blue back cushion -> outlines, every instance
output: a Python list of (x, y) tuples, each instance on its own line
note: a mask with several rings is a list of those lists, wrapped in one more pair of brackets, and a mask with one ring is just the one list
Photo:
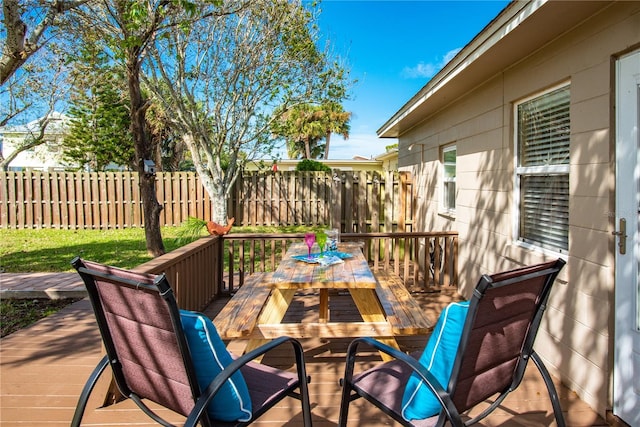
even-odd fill
[[(202, 314), (185, 310), (180, 310), (182, 324), (192, 357), (199, 386), (203, 392), (214, 378), (233, 361), (211, 320)], [(246, 383), (240, 371), (236, 371), (227, 381), (209, 404), (208, 413), (211, 418), (223, 421), (247, 421), (251, 418), (252, 412), (251, 401)]]
[[(422, 354), (419, 361), (438, 381), (446, 391), (448, 385), (460, 340), (469, 305), (469, 301), (464, 302), (451, 303), (443, 310)], [(402, 403), (402, 415), (406, 420), (423, 419), (436, 415), (440, 412), (441, 406), (434, 394), (424, 383), (418, 375), (413, 373), (406, 385)]]

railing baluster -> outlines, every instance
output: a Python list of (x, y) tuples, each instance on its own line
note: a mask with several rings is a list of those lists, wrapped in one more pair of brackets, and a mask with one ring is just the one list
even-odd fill
[[(158, 274), (164, 272), (169, 276), (181, 308), (196, 310), (203, 310), (219, 293), (230, 293), (243, 283), (245, 274), (255, 273), (257, 261), (264, 272), (266, 256), (270, 258), (272, 264), (270, 268), (275, 269), (280, 260), (284, 257), (290, 242), (302, 241), (304, 234), (243, 234), (237, 233), (218, 237), (208, 236), (139, 266), (136, 271)], [(427, 289), (431, 286), (448, 285), (457, 285), (458, 233), (444, 232), (374, 233), (343, 233), (340, 238), (344, 241), (362, 241), (372, 249), (364, 252), (374, 269), (389, 269), (393, 258), (394, 264), (400, 262), (399, 250), (404, 247), (403, 260), (404, 267), (403, 276), (406, 283), (410, 284), (407, 263), (414, 268), (413, 288)], [(385, 255), (381, 263), (379, 258), (383, 251)], [(262, 260), (256, 260), (256, 254), (261, 254)], [(256, 251), (255, 244), (260, 244), (260, 250)], [(423, 256), (419, 255), (422, 246)], [(248, 273), (246, 263), (249, 263)], [(270, 253), (265, 250), (268, 246)]]

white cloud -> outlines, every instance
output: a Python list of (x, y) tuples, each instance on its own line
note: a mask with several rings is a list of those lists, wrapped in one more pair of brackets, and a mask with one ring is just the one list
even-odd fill
[(431, 78), (449, 62), (462, 49), (458, 48), (446, 53), (440, 61), (436, 63), (429, 63), (419, 62), (416, 66), (412, 67), (405, 67), (402, 72), (402, 76), (406, 78)]

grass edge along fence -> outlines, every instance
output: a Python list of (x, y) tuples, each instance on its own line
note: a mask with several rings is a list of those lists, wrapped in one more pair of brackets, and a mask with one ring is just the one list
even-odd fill
[[(324, 225), (338, 228), (343, 232), (412, 231), (414, 210), (414, 190), (410, 174), (406, 172), (339, 171), (328, 172), (249, 172), (239, 177), (228, 201), (228, 216), (236, 218), (236, 224), (244, 226), (309, 226)], [(0, 228), (107, 229), (114, 229), (144, 226), (138, 176), (136, 172), (10, 172), (0, 171)], [(156, 174), (156, 190), (159, 203), (163, 206), (160, 221), (161, 226), (179, 226), (190, 216), (208, 220), (212, 218), (212, 203), (196, 172), (165, 172)]]

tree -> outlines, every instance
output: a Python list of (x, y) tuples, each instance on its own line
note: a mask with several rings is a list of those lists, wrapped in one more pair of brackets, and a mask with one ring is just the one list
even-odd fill
[[(74, 118), (69, 135), (66, 139), (64, 148), (67, 159), (96, 170), (101, 170), (110, 163), (130, 169), (135, 169), (133, 140), (130, 133), (129, 97), (123, 68), (109, 58), (105, 51), (90, 33), (84, 31), (85, 42), (67, 59), (73, 66), (69, 79), (73, 82), (70, 115)], [(150, 139), (154, 154), (154, 160), (158, 171), (168, 171), (179, 170), (186, 148), (170, 126), (166, 113), (157, 102), (150, 99), (150, 104), (145, 116)]]
[[(146, 116), (150, 103), (141, 86), (141, 68), (149, 47), (166, 31), (180, 27), (187, 28), (186, 21), (194, 18), (195, 6), (187, 0), (167, 0), (163, 1), (147, 0), (104, 0), (85, 4), (81, 10), (82, 24), (77, 30), (87, 29), (100, 35), (94, 40), (102, 44), (103, 49), (111, 55), (111, 59), (121, 65), (125, 71), (129, 102), (129, 111), (131, 122), (130, 131), (133, 139), (135, 152), (135, 168), (138, 172), (145, 225), (145, 234), (147, 249), (152, 256), (158, 256), (165, 253), (160, 228), (160, 213), (163, 207), (158, 203), (155, 188), (155, 174), (145, 171), (145, 163), (157, 158), (157, 148), (151, 139)], [(176, 19), (180, 12), (181, 19)]]
[(325, 144), (324, 159), (328, 159), (331, 134), (336, 133), (348, 140), (350, 128), (349, 121), (351, 117), (351, 112), (345, 112), (342, 105), (336, 102), (328, 102), (321, 106), (321, 111), (324, 113), (322, 119), (321, 119), (324, 125), (326, 134), (325, 137)]
[(63, 149), (65, 159), (73, 164), (99, 171), (103, 170), (110, 164), (132, 168), (134, 164), (134, 151), (133, 140), (129, 131), (130, 125), (129, 102), (124, 71), (111, 61), (99, 44), (86, 38), (84, 43), (76, 50), (68, 55), (69, 61), (73, 66), (68, 78), (73, 82), (69, 113), (72, 119), (69, 131)]
[(16, 123), (37, 123), (31, 134), (6, 158), (0, 153), (0, 168), (6, 169), (10, 163), (20, 152), (37, 147), (46, 141), (45, 134), (55, 112), (59, 112), (67, 92), (64, 79), (66, 69), (63, 57), (63, 49), (72, 50), (69, 46), (61, 47), (59, 36), (64, 33), (70, 21), (70, 13), (88, 0), (27, 1), (11, 0), (3, 0), (0, 20), (0, 127)]
[(13, 151), (5, 157), (5, 153), (0, 150), (0, 169), (6, 170), (10, 164), (21, 152), (32, 149), (44, 143), (48, 126), (60, 116), (55, 114), (61, 112), (61, 107), (67, 96), (68, 89), (65, 82), (67, 71), (67, 67), (58, 48), (54, 43), (50, 43), (49, 49), (42, 51), (27, 64), (12, 74), (8, 80), (0, 86), (0, 126), (9, 126), (13, 124), (19, 124), (30, 123), (30, 132), (18, 146), (13, 147)]
[(285, 138), (289, 158), (296, 159), (296, 158), (311, 159), (320, 157), (324, 151), (324, 146), (319, 146), (319, 141), (326, 136), (325, 124), (321, 122), (322, 113), (317, 106), (306, 103), (297, 105), (290, 109), (282, 112), (277, 109), (275, 115), (278, 118), (272, 123), (271, 131), (276, 135)]
[(64, 156), (69, 162), (83, 166), (88, 166), (93, 170), (100, 171), (110, 164), (121, 165), (131, 167), (134, 163), (134, 149), (132, 137), (128, 130), (130, 126), (129, 101), (122, 86), (123, 78), (116, 72), (103, 68), (99, 68), (100, 84), (92, 83), (87, 91), (79, 90), (77, 95), (73, 101), (69, 113), (72, 118), (69, 134), (65, 139)]
[(215, 222), (225, 224), (227, 219), (227, 197), (246, 160), (269, 156), (276, 146), (270, 132), (274, 109), (279, 105), (283, 111), (298, 104), (313, 101), (320, 103), (328, 99), (340, 100), (346, 95), (345, 71), (335, 63), (329, 63), (329, 55), (318, 50), (313, 11), (306, 9), (301, 1), (269, 0), (258, 0), (243, 2), (226, 2), (222, 8), (214, 10), (204, 4), (196, 15), (206, 18), (157, 38), (145, 67), (148, 77), (146, 83), (168, 111), (172, 111), (171, 120), (183, 135), (196, 169), (213, 202)]
[(146, 117), (152, 146), (155, 147), (155, 161), (159, 171), (177, 171), (184, 170), (185, 167), (189, 168), (189, 162), (187, 158), (187, 153), (188, 149), (180, 136), (171, 124), (169, 119), (170, 113), (163, 109), (158, 101), (151, 98), (151, 104), (147, 112)]
[(0, 35), (5, 35), (1, 49), (0, 64), (0, 85), (4, 85), (13, 74), (24, 65), (29, 58), (44, 47), (55, 36), (55, 32), (61, 28), (61, 24), (69, 11), (77, 8), (89, 0), (59, 0), (47, 2), (24, 2), (17, 0), (3, 0), (3, 17), (2, 21), (3, 25), (0, 29)]
[[(338, 133), (348, 138), (350, 129), (349, 124), (351, 113), (345, 111), (340, 103), (330, 100), (320, 105), (302, 104), (283, 112), (276, 112), (277, 119), (272, 126), (272, 132), (286, 140), (289, 157), (310, 159), (322, 157), (328, 159), (330, 137), (332, 133)], [(320, 142), (324, 139), (324, 143)]]

